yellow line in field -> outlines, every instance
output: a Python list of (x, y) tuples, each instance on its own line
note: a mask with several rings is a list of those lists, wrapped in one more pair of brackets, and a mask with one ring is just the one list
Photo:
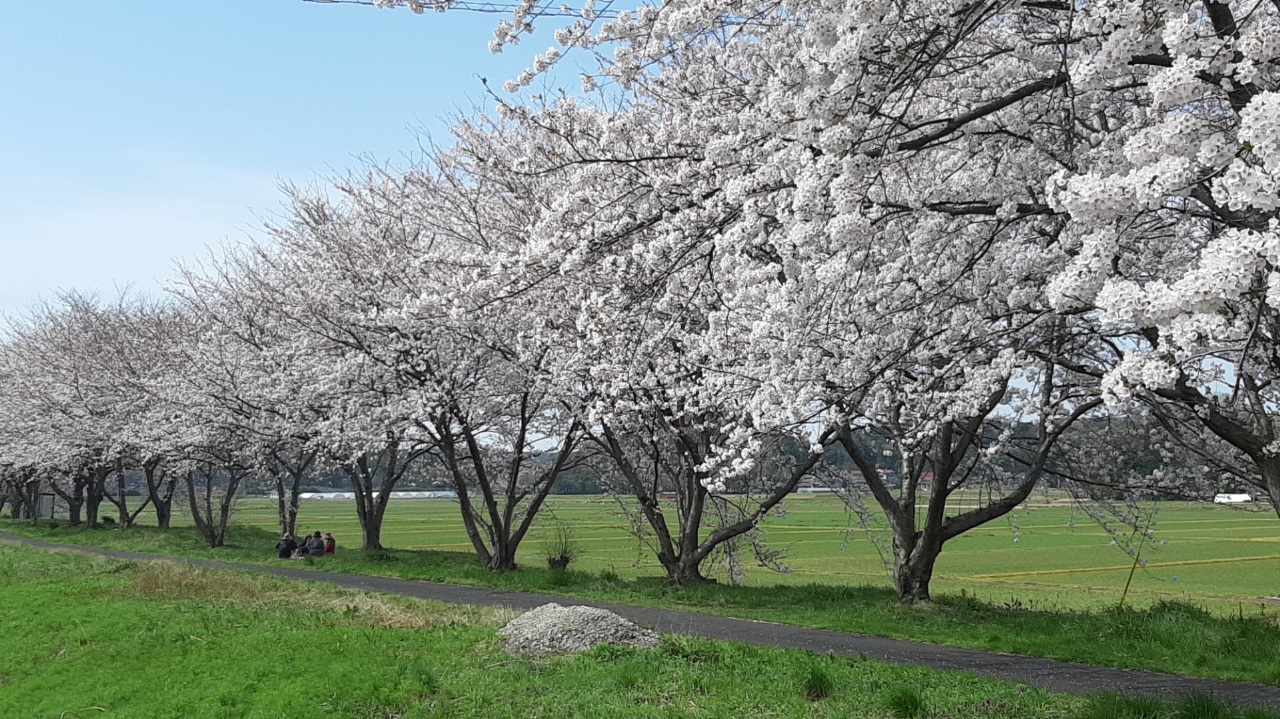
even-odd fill
[[(1197, 591), (1193, 592), (1162, 590), (1147, 587), (1132, 589), (1131, 596), (1135, 593), (1155, 595), (1203, 598), (1219, 601), (1247, 601), (1254, 602), (1261, 601), (1270, 604), (1278, 603), (1274, 597), (1264, 596), (1219, 594)], [(1085, 591), (1103, 594), (1117, 594), (1123, 591), (1121, 587), (1086, 585), (1066, 585), (994, 580), (977, 580), (976, 583), (991, 586), (1023, 587), (1059, 591)], [(939, 576), (938, 579), (959, 583), (974, 578)]]
[[(1129, 569), (1131, 564), (1102, 567), (1094, 567), (1070, 569), (1036, 570), (1030, 571), (966, 575), (973, 579), (987, 579), (1022, 576), (1031, 576), (1106, 571)], [(1147, 568), (1193, 565), (1265, 560), (1270, 559), (1280, 559), (1280, 554), (1249, 557), (1241, 557), (1195, 560), (1186, 560), (1166, 562), (1149, 563)]]

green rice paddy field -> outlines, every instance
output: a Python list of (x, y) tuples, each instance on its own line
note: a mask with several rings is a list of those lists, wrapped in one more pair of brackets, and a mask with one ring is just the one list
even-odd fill
[[(969, 593), (988, 600), (1065, 608), (1114, 607), (1134, 563), (1104, 530), (1064, 499), (1043, 500), (951, 541), (943, 553), (936, 572), (935, 592)], [(1141, 550), (1147, 566), (1135, 572), (1129, 602), (1143, 606), (1162, 599), (1181, 599), (1245, 614), (1280, 613), (1280, 606), (1272, 606), (1280, 590), (1280, 520), (1269, 510), (1165, 502), (1157, 508), (1154, 539)], [(794, 495), (786, 501), (786, 515), (765, 521), (766, 536), (770, 549), (786, 549), (787, 574), (751, 566), (745, 585), (820, 584), (889, 586), (889, 580), (875, 543), (857, 524), (838, 497)], [(572, 568), (591, 572), (610, 570), (624, 577), (662, 574), (649, 549), (641, 549), (615, 499), (603, 497), (553, 497), (547, 514), (522, 548), (521, 563), (541, 565), (550, 522), (565, 522), (572, 530), (579, 554)], [(471, 552), (454, 501), (438, 499), (392, 500), (383, 533), (383, 544), (390, 548)], [(360, 534), (353, 501), (303, 500), (298, 531), (332, 531), (345, 546), (358, 546)], [(234, 521), (267, 529), (278, 527), (274, 500), (249, 499), (242, 502)]]

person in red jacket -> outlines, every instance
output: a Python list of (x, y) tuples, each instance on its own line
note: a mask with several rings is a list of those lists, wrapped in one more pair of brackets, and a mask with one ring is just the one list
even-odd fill
[(324, 550), (325, 554), (335, 554), (336, 550), (336, 541), (331, 533), (327, 532), (324, 535)]

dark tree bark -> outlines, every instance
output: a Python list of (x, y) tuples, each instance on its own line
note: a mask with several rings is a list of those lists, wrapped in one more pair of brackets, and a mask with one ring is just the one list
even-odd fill
[[(896, 498), (855, 438), (852, 427), (844, 425), (836, 436), (858, 468), (862, 478), (887, 518), (893, 535), (893, 579), (901, 602), (926, 602), (931, 600), (930, 586), (936, 561), (946, 542), (972, 529), (1009, 513), (1028, 498), (1044, 474), (1046, 465), (1059, 438), (1077, 419), (1102, 404), (1100, 398), (1078, 404), (1069, 416), (1050, 426), (1048, 412), (1042, 412), (1030, 458), (1022, 458), (1027, 467), (1019, 484), (1011, 491), (981, 506), (947, 517), (947, 499), (966, 482), (980, 460), (978, 454), (986, 421), (1000, 405), (1006, 388), (1001, 385), (972, 417), (943, 424), (935, 435), (924, 457), (904, 459), (902, 487)], [(923, 517), (917, 512), (917, 503), (925, 489), (925, 469), (932, 470), (933, 477), (927, 489), (929, 493)], [(1053, 383), (1051, 370), (1046, 385)]]
[[(440, 451), (440, 457), (453, 480), (466, 532), (480, 561), (491, 571), (515, 570), (518, 550), (559, 475), (577, 462), (574, 453), (582, 431), (578, 422), (571, 422), (560, 442), (555, 459), (549, 467), (528, 477), (534, 454), (527, 447), (530, 428), (541, 409), (533, 396), (526, 392), (521, 395), (514, 419), (516, 426), (511, 455), (505, 462), (486, 452), (477, 437), (480, 431), (460, 408), (455, 406), (427, 427)], [(479, 490), (480, 507), (470, 496), (473, 487)]]
[[(1254, 472), (1231, 472), (1265, 493), (1274, 511), (1280, 516), (1280, 459), (1267, 448), (1280, 437), (1268, 412), (1269, 404), (1259, 391), (1250, 389), (1258, 384), (1251, 374), (1241, 371), (1241, 383), (1247, 392), (1253, 395), (1243, 411), (1233, 413), (1186, 383), (1185, 379), (1180, 379), (1174, 388), (1155, 390), (1156, 397), (1178, 403), (1207, 430), (1245, 456), (1254, 468)], [(1185, 433), (1178, 430), (1159, 405), (1155, 404), (1155, 415), (1172, 435), (1186, 446), (1209, 459), (1208, 455)]]
[(299, 508), (301, 481), (313, 465), (317, 455), (316, 450), (296, 452), (292, 458), (278, 451), (272, 453), (271, 461), (268, 465), (268, 471), (272, 476), (276, 488), (278, 516), (281, 534), (296, 535), (296, 525)]
[[(218, 468), (207, 466), (198, 471), (188, 471), (185, 476), (192, 518), (210, 548), (224, 547), (227, 527), (241, 482), (248, 473), (244, 468), (234, 466)], [(215, 491), (220, 473), (225, 479), (225, 488), (220, 497)]]
[(6, 480), (4, 489), (10, 510), (10, 519), (17, 520), (23, 518), (22, 513), (25, 506), (21, 498), (21, 492), (19, 483), (15, 480)]
[(151, 502), (151, 492), (141, 504), (131, 512), (128, 507), (126, 491), (127, 476), (122, 459), (117, 459), (113, 465), (113, 470), (116, 480), (116, 490), (114, 494), (105, 493), (105, 498), (117, 507), (118, 513), (118, 526), (123, 529), (132, 527), (141, 513)]
[(89, 471), (85, 497), (86, 523), (89, 527), (96, 528), (99, 524), (99, 514), (101, 505), (106, 496), (106, 481), (111, 472), (111, 467), (107, 465), (100, 465), (93, 468)]
[(130, 527), (131, 517), (127, 504), (126, 489), (126, 476), (122, 459), (117, 458), (113, 463), (111, 471), (115, 478), (116, 490), (114, 494), (105, 490), (104, 482), (104, 498), (112, 503), (118, 510), (118, 527), (123, 528)]
[[(804, 461), (792, 468), (785, 481), (768, 489), (756, 508), (740, 520), (713, 530), (703, 537), (703, 526), (710, 495), (705, 486), (706, 477), (695, 468), (704, 462), (712, 439), (707, 433), (677, 420), (667, 419), (676, 429), (678, 462), (667, 462), (662, 447), (651, 441), (649, 445), (649, 460), (653, 469), (652, 480), (645, 478), (630, 458), (614, 428), (605, 424), (599, 437), (592, 438), (613, 461), (629, 486), (657, 543), (657, 558), (674, 585), (689, 585), (714, 582), (701, 572), (702, 563), (721, 545), (754, 529), (798, 484), (821, 461), (821, 453), (810, 452)], [(657, 495), (664, 489), (674, 493), (678, 534), (673, 534)], [(818, 444), (826, 445), (835, 431), (829, 429), (820, 436)]]
[(356, 498), (356, 505), (362, 533), (362, 549), (369, 550), (383, 549), (381, 542), (381, 532), (386, 511), (392, 491), (403, 478), (413, 462), (425, 454), (429, 448), (424, 445), (416, 445), (412, 449), (402, 452), (402, 439), (390, 435), (382, 449), (376, 453), (366, 452), (343, 465), (344, 472), (348, 475)]
[(172, 516), (172, 503), (176, 486), (176, 481), (163, 467), (161, 458), (155, 457), (145, 460), (142, 464), (144, 480), (148, 494), (148, 501), (154, 508), (157, 520), (157, 526), (163, 528), (170, 528)]
[(362, 534), (362, 550), (379, 550), (384, 548), (380, 540), (382, 524), (387, 503), (383, 495), (389, 496), (389, 490), (376, 492), (374, 487), (378, 479), (378, 472), (385, 450), (376, 454), (362, 453), (354, 461), (344, 465), (344, 471), (348, 477), (355, 495), (357, 512)]
[(83, 524), (82, 514), (85, 503), (85, 493), (90, 477), (88, 473), (78, 472), (69, 476), (70, 484), (70, 491), (65, 491), (60, 487), (58, 482), (51, 482), (50, 485), (53, 491), (67, 504), (70, 524), (75, 527)]
[(38, 509), (39, 505), (40, 490), (42, 482), (38, 477), (32, 476), (28, 476), (23, 480), (22, 491), (22, 498), (24, 518), (29, 519), (33, 526), (37, 525), (40, 517)]
[[(1158, 388), (1138, 395), (1152, 410), (1152, 415), (1175, 440), (1221, 474), (1251, 485), (1265, 495), (1280, 518), (1280, 459), (1269, 448), (1280, 436), (1274, 412), (1273, 378), (1280, 374), (1280, 355), (1273, 349), (1280, 341), (1280, 314), (1256, 298), (1253, 306), (1237, 306), (1235, 312), (1256, 317), (1255, 340), (1234, 358), (1235, 385), (1228, 395), (1207, 394), (1191, 384), (1185, 375), (1180, 376), (1172, 387)], [(1073, 372), (1103, 378), (1105, 360), (1087, 364), (1047, 354), (1048, 359)], [(1132, 337), (1136, 341), (1146, 341), (1154, 351), (1163, 351), (1162, 338), (1158, 328), (1142, 328)], [(1255, 279), (1255, 294), (1265, 294), (1262, 278), (1260, 274)], [(1229, 446), (1229, 450), (1213, 446), (1213, 437)]]

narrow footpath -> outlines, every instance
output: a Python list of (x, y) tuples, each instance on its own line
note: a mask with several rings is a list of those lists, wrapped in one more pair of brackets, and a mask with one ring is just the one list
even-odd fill
[(1280, 706), (1280, 687), (1135, 670), (1104, 668), (1069, 662), (952, 647), (942, 645), (726, 617), (530, 593), (384, 577), (335, 573), (283, 565), (257, 565), (145, 554), (52, 543), (0, 532), (0, 540), (21, 543), (43, 549), (69, 550), (133, 561), (176, 561), (195, 566), (266, 573), (297, 580), (321, 582), (358, 590), (415, 597), (448, 603), (527, 610), (551, 602), (604, 608), (660, 632), (852, 657), (862, 655), (878, 661), (965, 672), (1064, 693), (1093, 693), (1110, 690), (1168, 698), (1193, 693), (1208, 693), (1233, 704)]

